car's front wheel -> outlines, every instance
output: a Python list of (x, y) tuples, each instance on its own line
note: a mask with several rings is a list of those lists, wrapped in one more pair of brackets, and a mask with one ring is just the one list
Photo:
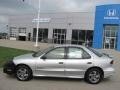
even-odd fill
[(93, 68), (91, 69), (86, 72), (85, 79), (88, 83), (95, 84), (97, 84), (102, 80), (103, 76), (101, 70), (100, 70), (96, 68)]
[(32, 77), (32, 72), (30, 68), (24, 65), (21, 65), (17, 67), (16, 72), (16, 78), (21, 81), (27, 81), (31, 79)]

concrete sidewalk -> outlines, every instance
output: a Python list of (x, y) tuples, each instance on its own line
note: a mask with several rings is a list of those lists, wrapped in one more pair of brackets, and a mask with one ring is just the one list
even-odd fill
[[(28, 41), (16, 41), (8, 40), (0, 39), (0, 46), (8, 47), (13, 48), (21, 49), (35, 51), (36, 49), (35, 45), (34, 47), (35, 43), (36, 42)], [(38, 46), (37, 51), (38, 49), (42, 49), (46, 48), (50, 46), (52, 46), (52, 44), (44, 43), (37, 43), (39, 44), (39, 48)]]

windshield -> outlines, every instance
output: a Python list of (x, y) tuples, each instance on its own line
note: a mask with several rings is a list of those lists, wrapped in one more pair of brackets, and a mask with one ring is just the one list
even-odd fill
[(92, 48), (88, 47), (86, 47), (96, 55), (99, 57), (102, 57), (103, 55), (103, 54), (96, 50)]
[(43, 54), (49, 51), (50, 50), (51, 50), (55, 47), (49, 47), (43, 50), (39, 50), (39, 51), (34, 53), (32, 56), (35, 57), (41, 56)]

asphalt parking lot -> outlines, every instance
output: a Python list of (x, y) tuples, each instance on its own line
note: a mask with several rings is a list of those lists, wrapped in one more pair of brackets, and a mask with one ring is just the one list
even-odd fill
[(30, 81), (24, 82), (17, 81), (15, 77), (6, 75), (1, 72), (0, 73), (0, 90), (119, 90), (120, 88), (120, 76), (118, 75), (113, 76), (112, 78), (106, 79), (99, 84), (95, 85), (87, 84), (89, 83), (84, 82), (84, 80), (80, 79), (69, 79), (61, 78), (63, 79), (59, 78), (47, 78), (43, 77), (45, 78), (40, 77), (42, 78), (37, 78), (37, 77)]
[(100, 83), (96, 85), (92, 85), (85, 82), (84, 80), (80, 79), (74, 79), (58, 78), (54, 78), (38, 77), (40, 78), (36, 77), (34, 78), (30, 81), (23, 82), (19, 81), (18, 82), (14, 76), (10, 76), (3, 73), (1, 68), (0, 73), (0, 90), (119, 90), (120, 88), (120, 52), (119, 52), (112, 50), (105, 50), (105, 52), (107, 52), (113, 55), (115, 59), (115, 64), (114, 66), (116, 70), (115, 74), (111, 78), (105, 79)]

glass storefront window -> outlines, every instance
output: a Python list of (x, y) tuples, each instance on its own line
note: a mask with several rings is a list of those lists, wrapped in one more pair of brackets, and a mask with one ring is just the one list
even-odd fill
[[(119, 26), (118, 25), (114, 25), (110, 24), (112, 25), (104, 25), (104, 35), (103, 40), (104, 38), (103, 48), (108, 49), (115, 49), (117, 44), (116, 45), (117, 39), (117, 33)], [(108, 29), (109, 26), (109, 31)]]
[(65, 44), (66, 42), (66, 29), (53, 29), (53, 43), (58, 44)]
[[(90, 44), (89, 45), (87, 45), (92, 47), (93, 39), (93, 31), (89, 30), (85, 31), (87, 32), (86, 37), (86, 43)], [(89, 42), (88, 43), (88, 41), (89, 41)]]
[(19, 33), (26, 33), (26, 28), (24, 27), (20, 27), (19, 29)]
[(15, 27), (10, 27), (10, 37), (12, 37), (16, 38), (17, 30), (17, 28)]
[(104, 30), (118, 30), (118, 26), (116, 25), (104, 25)]
[(117, 31), (116, 30), (112, 31), (111, 29), (111, 37), (117, 37), (117, 32), (116, 34)]
[(110, 37), (110, 32), (107, 30), (106, 29), (105, 35), (108, 37)]
[[(38, 41), (40, 42), (44, 42), (44, 43), (48, 42), (48, 29), (46, 28), (40, 28), (38, 32)], [(37, 40), (36, 39), (36, 31), (37, 31), (35, 27), (33, 30), (33, 41)]]
[(72, 39), (71, 43), (74, 44), (83, 45), (92, 46), (93, 38), (93, 31), (91, 30), (72, 30)]

